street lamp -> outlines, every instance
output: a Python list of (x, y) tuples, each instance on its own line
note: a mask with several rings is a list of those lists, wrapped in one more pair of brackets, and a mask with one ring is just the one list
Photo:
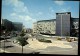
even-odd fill
[(62, 13), (61, 15), (61, 38), (62, 36)]

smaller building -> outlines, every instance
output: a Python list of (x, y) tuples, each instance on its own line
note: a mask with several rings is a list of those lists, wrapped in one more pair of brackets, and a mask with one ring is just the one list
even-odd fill
[(26, 33), (32, 33), (34, 31), (32, 29), (28, 28), (26, 29)]

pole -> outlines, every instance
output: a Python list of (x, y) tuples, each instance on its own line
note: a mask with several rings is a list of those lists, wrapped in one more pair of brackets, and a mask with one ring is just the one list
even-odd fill
[(62, 14), (61, 16), (61, 38), (62, 36)]

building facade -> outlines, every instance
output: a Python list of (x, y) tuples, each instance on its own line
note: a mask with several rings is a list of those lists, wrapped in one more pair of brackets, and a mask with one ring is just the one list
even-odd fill
[(51, 34), (55, 34), (56, 28), (55, 30), (55, 26), (56, 24), (55, 19), (51, 19), (53, 20), (44, 20), (38, 21), (34, 23), (33, 24), (33, 33), (44, 33)]
[(56, 19), (48, 20), (44, 20), (38, 21), (34, 23), (33, 24), (33, 32), (36, 33), (42, 33), (55, 34), (57, 36), (75, 36), (73, 37), (79, 36), (79, 18), (72, 18), (71, 16), (71, 12), (65, 12), (61, 13), (56, 13)]
[(71, 36), (77, 36), (78, 38), (79, 34), (79, 18), (71, 18)]
[(56, 35), (61, 36), (71, 35), (70, 34), (70, 26), (71, 14), (70, 12), (66, 12), (64, 13), (56, 13)]

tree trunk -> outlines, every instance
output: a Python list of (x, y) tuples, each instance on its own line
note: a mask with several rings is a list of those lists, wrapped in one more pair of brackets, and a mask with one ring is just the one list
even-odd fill
[(5, 35), (4, 37), (4, 54), (5, 52)]
[(23, 45), (22, 47), (22, 55), (23, 53)]

